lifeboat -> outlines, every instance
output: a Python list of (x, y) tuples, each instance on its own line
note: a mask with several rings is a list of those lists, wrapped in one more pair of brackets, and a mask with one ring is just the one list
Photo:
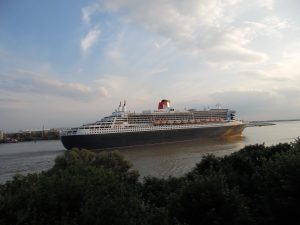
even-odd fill
[(168, 121), (162, 120), (161, 123), (163, 125), (165, 125), (167, 122)]
[(194, 124), (195, 122), (195, 120), (193, 119), (188, 121), (190, 122), (188, 123)]
[(154, 120), (153, 123), (155, 126), (158, 125), (162, 124), (161, 123), (161, 121), (159, 120)]
[(174, 123), (173, 122), (172, 120), (168, 120), (167, 123), (168, 124), (170, 125)]

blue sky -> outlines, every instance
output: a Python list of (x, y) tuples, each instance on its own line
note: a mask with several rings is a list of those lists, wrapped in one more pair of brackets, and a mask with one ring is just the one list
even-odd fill
[(34, 0), (20, 1), (0, 1), (0, 129), (7, 131), (32, 128), (51, 127), (67, 127), (97, 120), (113, 111), (117, 106), (119, 101), (126, 99), (130, 110), (156, 109), (159, 99), (168, 98), (176, 109), (190, 108), (201, 108), (218, 104), (237, 110), (240, 118), (246, 120), (287, 119), (300, 117), (300, 31), (299, 0), (254, 0), (250, 2), (245, 0), (190, 0), (184, 1), (158, 0), (147, 1), (127, 0), (93, 1), (38, 1)]

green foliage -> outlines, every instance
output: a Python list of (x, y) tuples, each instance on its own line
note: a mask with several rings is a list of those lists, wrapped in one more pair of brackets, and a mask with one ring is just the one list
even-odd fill
[(300, 224), (300, 210), (298, 205), (300, 201), (300, 145), (296, 144), (286, 151), (276, 155), (272, 160), (268, 161), (256, 175), (253, 180), (257, 188), (257, 192), (254, 196), (254, 204), (259, 206), (255, 209), (255, 213), (260, 216), (259, 220), (271, 224), (286, 224), (288, 220), (289, 224)]
[(98, 153), (84, 150), (78, 150), (66, 151), (64, 155), (57, 158), (52, 169), (39, 174), (17, 175), (12, 180), (0, 186), (0, 224), (42, 225), (120, 224), (160, 224), (164, 225), (173, 224), (254, 224), (263, 225), (300, 224), (300, 211), (298, 205), (300, 201), (300, 138), (290, 144), (280, 144), (268, 147), (264, 145), (255, 145), (247, 146), (238, 152), (221, 158), (211, 155), (205, 156), (192, 171), (180, 178), (170, 177), (166, 179), (147, 177), (141, 183), (138, 179), (138, 172), (133, 170), (131, 164), (127, 161), (117, 152), (102, 152)]
[(142, 223), (143, 217), (136, 216), (143, 214), (145, 210), (137, 191), (138, 185), (138, 175), (130, 170), (130, 164), (123, 159), (118, 153), (105, 153), (97, 154), (87, 151), (75, 151), (67, 151), (64, 156), (57, 158), (55, 166), (49, 171), (45, 173), (24, 176), (18, 175), (13, 180), (1, 186), (0, 193), (0, 224), (110, 224), (133, 224)]
[(153, 177), (146, 177), (145, 179), (144, 177), (144, 182), (141, 191), (143, 198), (149, 203), (157, 207), (162, 207), (166, 206), (172, 197), (172, 193), (176, 193), (182, 188), (184, 184), (184, 180), (179, 178), (173, 178), (171, 177), (167, 179), (161, 179)]
[(187, 182), (183, 189), (179, 192), (177, 197), (173, 199), (174, 204), (170, 204), (170, 213), (180, 221), (185, 224), (226, 224), (251, 224), (252, 221), (250, 216), (248, 207), (246, 206), (246, 202), (244, 198), (239, 192), (237, 188), (231, 189), (227, 185), (225, 176), (221, 174), (216, 174), (212, 173), (206, 176), (198, 176), (193, 180)]

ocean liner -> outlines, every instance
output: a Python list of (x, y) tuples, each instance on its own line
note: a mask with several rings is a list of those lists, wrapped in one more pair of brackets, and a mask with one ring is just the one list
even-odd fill
[(246, 125), (243, 121), (236, 120), (235, 115), (235, 111), (218, 107), (209, 109), (201, 110), (192, 109), (181, 111), (177, 111), (170, 107), (170, 101), (165, 99), (159, 102), (157, 110), (152, 111), (148, 110), (140, 113), (131, 112), (126, 109), (126, 102), (120, 104), (116, 110), (109, 116), (104, 117), (99, 121), (90, 124), (86, 124), (79, 127), (67, 129), (61, 132), (61, 141), (66, 149), (78, 148), (81, 149), (102, 149), (159, 143), (190, 140), (193, 139), (240, 135), (243, 131)]

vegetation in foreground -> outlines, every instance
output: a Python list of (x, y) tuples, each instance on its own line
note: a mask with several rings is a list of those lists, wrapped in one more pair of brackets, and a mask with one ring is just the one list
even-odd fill
[(116, 152), (95, 153), (88, 151), (69, 150), (62, 156), (57, 158), (52, 169), (46, 172), (30, 174), (25, 176), (16, 175), (13, 180), (0, 186), (0, 224), (53, 225), (75, 225), (118, 224), (122, 225), (139, 224), (187, 224), (256, 224), (260, 225), (273, 224), (300, 224), (300, 139), (290, 144), (280, 144), (269, 147), (262, 145), (255, 145), (247, 146), (238, 152), (222, 158), (208, 155), (190, 172), (183, 177), (163, 179), (148, 177), (141, 182), (137, 171), (132, 170), (130, 163), (126, 161)]

